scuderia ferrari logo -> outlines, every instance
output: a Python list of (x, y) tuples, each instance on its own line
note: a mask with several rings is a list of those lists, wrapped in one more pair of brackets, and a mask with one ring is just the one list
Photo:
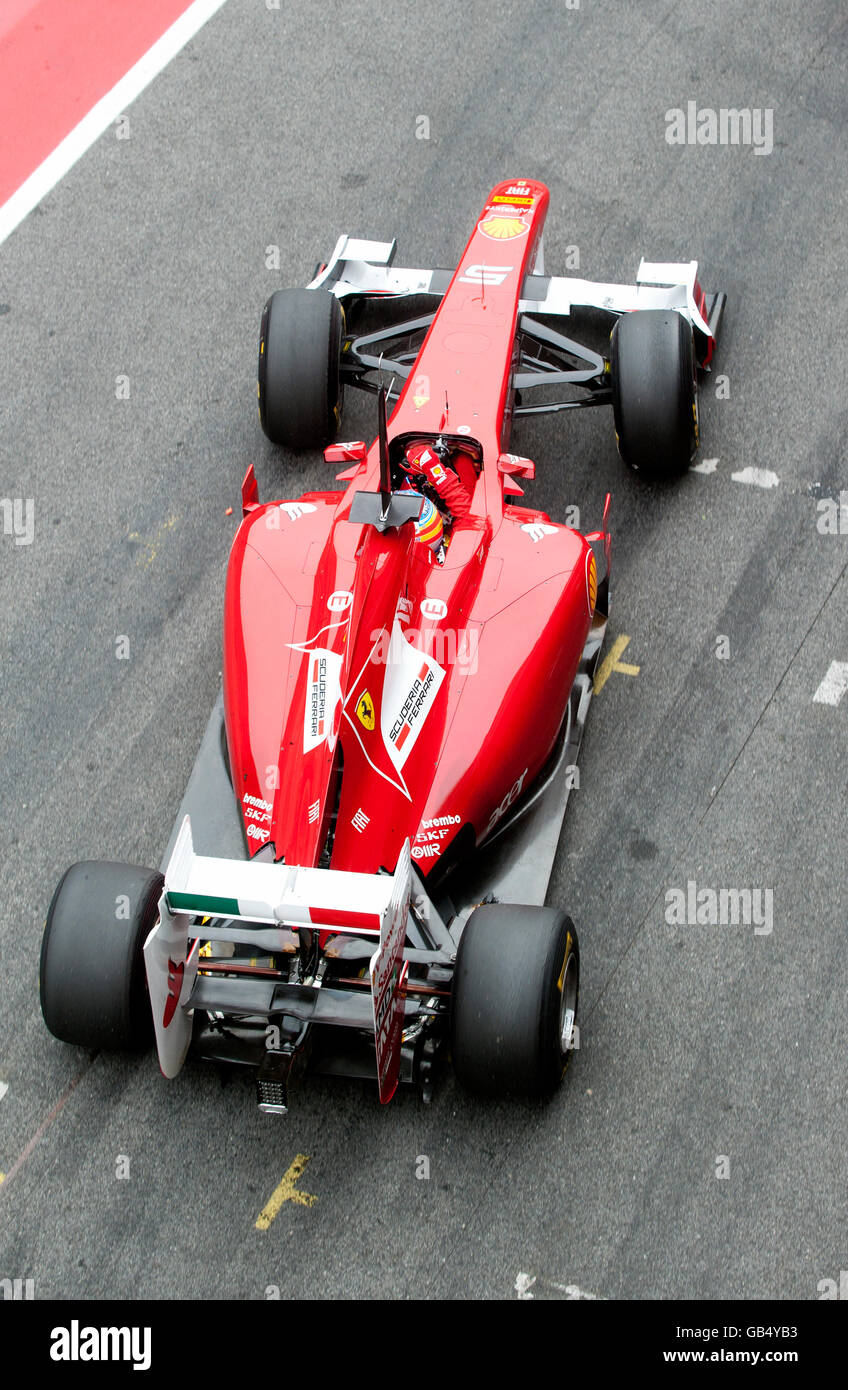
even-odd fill
[(366, 759), (375, 772), (411, 800), (410, 793), (403, 775), (403, 769), (433, 708), (435, 700), (446, 673), (429, 653), (413, 646), (405, 637), (396, 616), (390, 634), (386, 628), (377, 633), (369, 659), (348, 690), (344, 715)]
[(307, 753), (333, 737), (335, 712), (340, 696), (340, 678), (342, 655), (316, 646), (307, 653), (309, 661), (304, 716), (304, 729), (303, 752)]
[(418, 732), (419, 720), (423, 723), (422, 714), (426, 713), (429, 702), (438, 687), (434, 669), (425, 662), (421, 666), (413, 680), (410, 688), (397, 717), (391, 725), (388, 734), (389, 741), (397, 753), (401, 752), (411, 735)]
[(375, 726), (375, 715), (373, 702), (369, 692), (366, 690), (359, 699), (356, 706), (356, 714), (361, 724), (369, 731), (373, 730)]

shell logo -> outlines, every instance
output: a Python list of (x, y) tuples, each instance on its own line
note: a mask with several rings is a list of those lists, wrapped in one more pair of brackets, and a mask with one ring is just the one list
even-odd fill
[(481, 232), (491, 239), (500, 240), (514, 239), (527, 233), (529, 225), (524, 215), (518, 207), (507, 205), (496, 207), (490, 207), (478, 225)]
[(586, 575), (587, 597), (590, 616), (594, 616), (597, 593), (597, 568), (594, 553), (590, 550), (587, 555), (586, 564)]

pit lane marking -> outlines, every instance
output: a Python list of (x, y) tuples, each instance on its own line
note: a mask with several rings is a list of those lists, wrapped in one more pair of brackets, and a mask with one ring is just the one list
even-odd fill
[(813, 696), (814, 702), (837, 706), (848, 689), (848, 662), (841, 662), (833, 661), (830, 665), (826, 674)]
[[(8, 1083), (0, 1082), (0, 1102), (7, 1093), (9, 1089)], [(5, 1173), (0, 1172), (0, 1185), (2, 1185), (5, 1180)]]
[(0, 245), (6, 239), (96, 141), (224, 4), (226, 0), (195, 0), (188, 7), (109, 91), (97, 101), (75, 126), (0, 207)]
[(177, 524), (177, 517), (172, 515), (158, 527), (151, 540), (146, 540), (137, 532), (129, 532), (127, 538), (140, 546), (145, 553), (139, 553), (136, 563), (140, 566), (149, 567), (157, 557), (162, 539)]
[(594, 694), (600, 693), (611, 674), (616, 672), (637, 677), (641, 670), (639, 666), (621, 662), (620, 658), (630, 641), (629, 636), (623, 634), (616, 638), (611, 649), (598, 668), (594, 680)]
[(582, 1300), (597, 1301), (598, 1295), (582, 1290), (575, 1284), (565, 1284), (519, 1271), (514, 1284), (514, 1289), (518, 1300), (533, 1300), (539, 1298), (560, 1298), (570, 1301)]
[(733, 481), (755, 486), (766, 489), (770, 489), (779, 486), (779, 477), (773, 471), (750, 466), (730, 475)]
[[(778, 475), (770, 470), (748, 466), (731, 474), (731, 480), (746, 485), (759, 487), (768, 490), (779, 486), (780, 480)], [(720, 461), (718, 457), (704, 459), (690, 467), (689, 471), (704, 475), (715, 475)]]
[(255, 1223), (255, 1228), (259, 1230), (267, 1230), (278, 1214), (284, 1203), (289, 1201), (304, 1206), (311, 1207), (318, 1201), (317, 1196), (299, 1190), (295, 1185), (302, 1176), (311, 1156), (298, 1153), (279, 1184), (260, 1213)]

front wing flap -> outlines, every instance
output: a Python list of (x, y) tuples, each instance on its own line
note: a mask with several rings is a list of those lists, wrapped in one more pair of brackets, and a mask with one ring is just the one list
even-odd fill
[[(706, 338), (715, 338), (718, 323), (709, 311), (708, 301), (723, 300), (723, 296), (706, 296), (697, 281), (698, 262), (651, 262), (641, 258), (634, 285), (596, 282), (574, 277), (560, 277), (534, 273), (526, 276), (518, 308), (520, 313), (570, 316), (574, 307), (592, 307), (619, 314), (641, 309), (679, 309)], [(353, 296), (380, 298), (430, 294), (442, 298), (454, 274), (453, 270), (393, 267), (396, 244), (364, 240), (342, 235), (337, 242), (330, 260), (307, 287), (313, 289), (324, 288), (340, 299)]]

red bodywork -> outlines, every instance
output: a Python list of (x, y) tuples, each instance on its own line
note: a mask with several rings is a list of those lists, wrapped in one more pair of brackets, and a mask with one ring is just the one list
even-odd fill
[(385, 532), (347, 520), (354, 493), (380, 486), (377, 442), (345, 492), (307, 493), (294, 503), (248, 504), (230, 556), (224, 618), (224, 696), (231, 771), (252, 855), (270, 840), (276, 857), (305, 867), (318, 864), (337, 810), (329, 867), (367, 872), (393, 870), (407, 836), (418, 871), (426, 876), (443, 862), (455, 837), (469, 825), (475, 842), (483, 840), (512, 802), (530, 787), (554, 747), (591, 622), (595, 585), (594, 557), (586, 538), (537, 511), (504, 505), (505, 476), (498, 468), (499, 454), (509, 446), (518, 300), (541, 238), (549, 194), (541, 183), (517, 179), (492, 190), (389, 422), (389, 438), (414, 432), (468, 436), (482, 445), (483, 461), (467, 517), (455, 522), (443, 567), (415, 539), (412, 522)]

